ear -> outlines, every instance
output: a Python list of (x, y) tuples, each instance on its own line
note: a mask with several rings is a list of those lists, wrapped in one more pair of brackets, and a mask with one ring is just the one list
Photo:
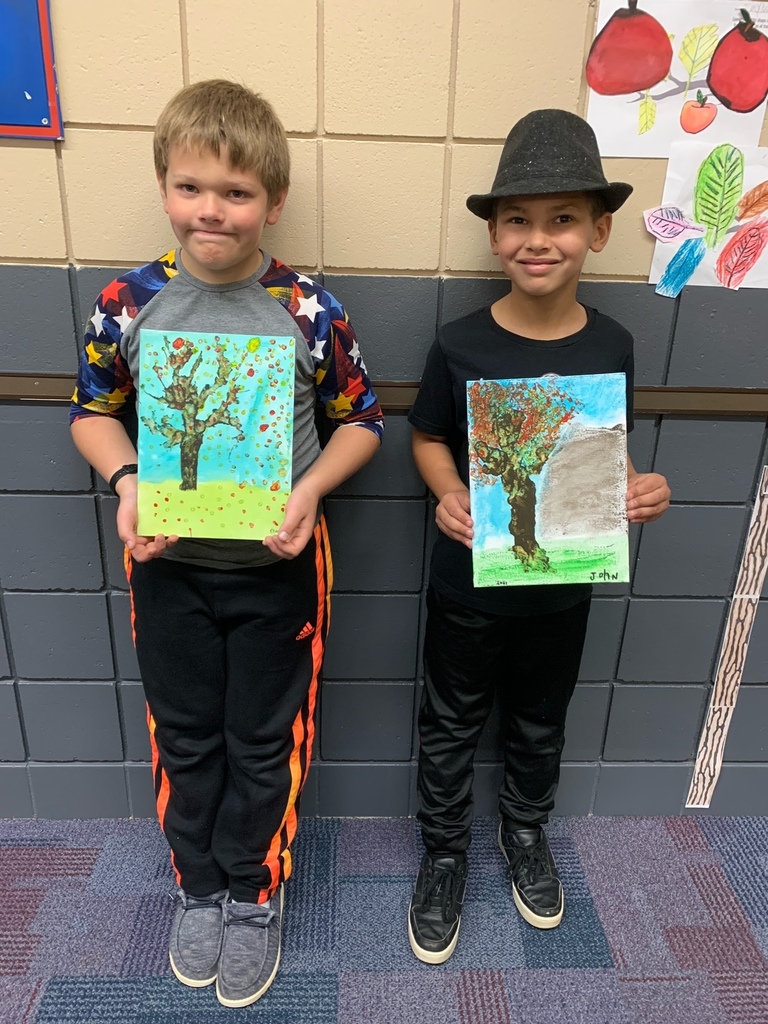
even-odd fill
[(286, 189), (280, 194), (275, 202), (271, 207), (266, 218), (266, 224), (271, 226), (277, 223), (283, 210), (288, 194), (288, 190)]
[(494, 255), (498, 255), (498, 247), (496, 225), (495, 219), (489, 219), (487, 223), (489, 232), (491, 250)]
[(589, 249), (597, 254), (605, 248), (610, 236), (612, 227), (612, 213), (605, 213), (594, 224), (594, 239)]
[(167, 207), (167, 193), (166, 188), (165, 177), (157, 173), (157, 179), (159, 188), (162, 200), (163, 208), (166, 213), (168, 212)]

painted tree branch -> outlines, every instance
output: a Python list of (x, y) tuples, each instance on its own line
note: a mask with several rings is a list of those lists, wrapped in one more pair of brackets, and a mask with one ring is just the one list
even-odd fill
[[(679, 80), (670, 74), (668, 81), (674, 82), (674, 87), (662, 93), (656, 95), (650, 93), (652, 99), (656, 102), (693, 91), (700, 89), (707, 91), (708, 87), (706, 79), (693, 81), (689, 83), (687, 80)], [(641, 92), (629, 102), (634, 103), (638, 103), (643, 100), (645, 93)]]

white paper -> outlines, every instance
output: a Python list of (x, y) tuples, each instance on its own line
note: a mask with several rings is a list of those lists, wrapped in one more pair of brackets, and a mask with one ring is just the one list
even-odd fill
[[(768, 36), (768, 2), (732, 0), (639, 0), (638, 9), (656, 18), (671, 37), (672, 55), (670, 77), (646, 91), (655, 107), (655, 120), (651, 128), (640, 134), (640, 112), (645, 93), (637, 92), (627, 95), (604, 96), (588, 88), (588, 120), (596, 133), (602, 157), (634, 157), (661, 158), (668, 157), (672, 143), (683, 140), (699, 140), (713, 146), (725, 141), (738, 145), (757, 145), (766, 109), (765, 101), (750, 113), (734, 113), (714, 97), (706, 82), (708, 65), (695, 74), (686, 93), (689, 75), (679, 55), (683, 42), (690, 31), (701, 26), (717, 24), (720, 39), (739, 22), (741, 7), (749, 12), (759, 30)], [(700, 132), (691, 134), (683, 130), (679, 121), (684, 102), (696, 101), (699, 90), (716, 109), (714, 120)], [(627, 0), (600, 0), (596, 36), (616, 11), (628, 7)]]
[[(677, 143), (672, 146), (661, 206), (679, 207), (688, 219), (694, 221), (694, 189), (701, 164), (710, 154), (715, 147), (711, 144), (687, 142)], [(713, 248), (708, 248), (703, 260), (687, 283), (691, 286), (722, 286), (715, 269), (718, 257), (738, 229), (747, 223), (746, 219), (732, 224), (723, 240)], [(742, 196), (768, 179), (768, 148), (738, 146), (744, 156), (744, 180)], [(689, 235), (685, 233), (670, 242), (656, 242), (648, 283), (657, 284), (671, 260)], [(740, 288), (768, 288), (768, 247), (741, 283)], [(761, 222), (766, 215), (758, 217)]]

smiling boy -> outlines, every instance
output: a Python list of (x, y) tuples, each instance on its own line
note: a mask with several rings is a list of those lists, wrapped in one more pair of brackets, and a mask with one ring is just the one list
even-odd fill
[[(194, 988), (214, 984), (221, 1004), (241, 1008), (259, 999), (273, 982), (280, 960), (284, 881), (290, 876), (300, 794), (309, 770), (314, 732), (314, 711), (329, 621), (332, 568), (321, 498), (372, 458), (382, 435), (381, 413), (345, 311), (328, 291), (260, 249), (263, 227), (276, 224), (285, 204), (289, 182), (289, 154), (284, 130), (268, 102), (241, 85), (219, 80), (190, 85), (175, 96), (161, 114), (154, 135), (155, 168), (164, 207), (180, 248), (118, 278), (101, 292), (89, 318), (70, 418), (77, 448), (118, 495), (117, 530), (125, 545), (137, 655), (147, 699), (158, 815), (170, 847), (178, 885), (170, 943), (170, 966), (180, 982)], [(137, 535), (137, 454), (124, 417), (136, 405), (142, 334), (144, 329), (206, 334), (289, 337), (295, 338), (292, 488), (282, 524), (262, 542)], [(314, 423), (317, 400), (338, 426), (322, 452)]]
[[(439, 531), (432, 555), (425, 646), (426, 677), (419, 718), (418, 814), (425, 848), (408, 914), (409, 941), (414, 954), (425, 963), (443, 963), (456, 949), (468, 873), (466, 852), (471, 839), (473, 756), (498, 689), (506, 720), (505, 764), (499, 799), (499, 845), (507, 862), (514, 903), (525, 921), (536, 928), (555, 928), (562, 919), (565, 897), (543, 826), (555, 802), (567, 708), (577, 680), (590, 606), (590, 585), (549, 585), (495, 588), (473, 587), (471, 552), (473, 534), (469, 490), (466, 381), (623, 372), (626, 376), (627, 427), (632, 428), (633, 362), (632, 337), (618, 322), (577, 302), (576, 290), (587, 253), (603, 251), (610, 238), (612, 215), (632, 193), (631, 185), (606, 181), (593, 131), (583, 119), (563, 110), (539, 110), (521, 119), (508, 135), (491, 192), (467, 198), (468, 209), (487, 222), (491, 247), (512, 287), (498, 302), (443, 327), (429, 354), (419, 393), (411, 413), (414, 458), (437, 502), (436, 521)], [(638, 474), (628, 461), (627, 511), (630, 522), (647, 523), (659, 517), (669, 504), (669, 488), (660, 474)]]

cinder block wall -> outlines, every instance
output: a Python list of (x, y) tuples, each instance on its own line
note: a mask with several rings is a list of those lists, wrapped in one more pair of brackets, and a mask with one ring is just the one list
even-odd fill
[[(534, 107), (554, 105), (585, 112), (582, 66), (596, 15), (592, 0), (425, 0), (416, 8), (410, 0), (294, 0), (289, 14), (264, 0), (134, 2), (129, 13), (89, 0), (51, 0), (55, 49), (66, 136), (61, 144), (1, 140), (0, 187), (5, 198), (0, 236), (0, 373), (74, 373), (79, 336), (93, 296), (110, 278), (167, 250), (174, 242), (160, 208), (151, 164), (151, 127), (164, 102), (183, 83), (214, 76), (237, 77), (272, 100), (289, 131), (294, 181), (286, 213), (265, 243), (272, 253), (321, 279), (348, 307), (374, 380), (416, 381), (437, 325), (503, 293), (482, 226), (464, 207), (465, 196), (490, 184), (505, 133), (515, 119)], [(114, 530), (115, 501), (71, 448), (64, 405), (5, 401), (0, 410), (0, 815), (58, 817), (149, 815), (153, 813), (141, 686), (131, 642), (121, 549)], [(601, 587), (596, 597), (579, 685), (569, 719), (558, 813), (678, 813), (683, 805), (759, 470), (766, 460), (765, 419), (641, 418), (629, 443), (636, 466), (667, 473), (675, 505), (661, 522), (632, 535), (634, 578), (631, 587)], [(389, 417), (386, 445), (374, 463), (327, 501), (336, 561), (336, 594), (314, 766), (303, 806), (308, 814), (412, 814), (425, 569), (433, 536), (432, 509), (409, 457), (407, 422), (395, 413)], [(660, 200), (667, 163), (662, 160), (606, 160), (608, 176), (631, 181), (637, 191), (618, 216), (608, 250), (588, 262), (582, 298), (622, 320), (636, 334), (639, 385), (768, 386), (766, 292), (689, 288), (677, 302), (658, 298), (646, 283), (652, 248), (639, 214)], [(768, 813), (768, 606), (761, 604), (713, 813)], [(500, 728), (494, 716), (483, 738), (475, 780), (478, 811), (492, 813), (500, 768)]]

